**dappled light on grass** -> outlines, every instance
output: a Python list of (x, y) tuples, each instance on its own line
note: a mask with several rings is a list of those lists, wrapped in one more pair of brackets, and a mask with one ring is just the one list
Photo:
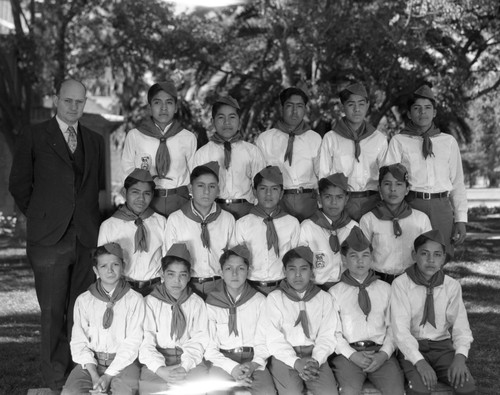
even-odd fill
[(155, 394), (174, 395), (199, 395), (208, 393), (216, 391), (226, 391), (239, 385), (236, 382), (227, 380), (217, 379), (212, 379), (208, 378), (203, 380), (197, 380), (193, 382), (187, 382), (180, 384), (174, 385), (173, 384), (169, 390), (160, 392), (156, 392)]

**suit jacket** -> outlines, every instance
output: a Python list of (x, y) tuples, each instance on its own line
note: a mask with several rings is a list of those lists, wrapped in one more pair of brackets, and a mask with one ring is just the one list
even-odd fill
[(104, 165), (105, 161), (104, 142), (102, 136), (79, 124), (78, 130), (83, 144), (85, 159), (81, 186), (76, 191), (75, 184), (75, 175), (65, 139), (55, 117), (46, 122), (26, 128), (18, 137), (9, 182), (9, 189), (18, 207), (27, 217), (27, 242), (48, 246), (55, 244), (62, 238), (72, 219), (81, 243), (88, 247), (96, 247), (100, 218), (98, 203), (100, 189), (104, 189)]

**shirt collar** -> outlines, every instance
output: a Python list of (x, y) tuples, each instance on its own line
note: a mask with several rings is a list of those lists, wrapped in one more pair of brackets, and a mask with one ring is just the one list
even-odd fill
[(66, 133), (69, 126), (73, 126), (74, 129), (77, 134), (78, 128), (78, 121), (74, 124), (73, 125), (69, 125), (63, 121), (56, 115), (56, 120), (59, 126), (60, 130), (64, 133)]
[(191, 207), (194, 214), (198, 216), (203, 220), (204, 220), (211, 214), (215, 212), (216, 212), (216, 203), (214, 202), (208, 214), (204, 217), (203, 216), (195, 207), (193, 203), (193, 200), (191, 200)]

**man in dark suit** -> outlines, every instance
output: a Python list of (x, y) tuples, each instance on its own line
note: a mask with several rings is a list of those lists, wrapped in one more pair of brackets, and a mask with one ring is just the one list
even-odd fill
[(27, 216), (27, 256), (34, 272), (36, 293), (41, 310), (41, 367), (43, 378), (52, 390), (60, 391), (72, 366), (69, 344), (69, 338), (73, 320), (73, 308), (76, 297), (94, 281), (91, 262), (90, 250), (96, 246), (100, 219), (98, 203), (99, 190), (104, 187), (104, 142), (101, 136), (79, 124), (86, 101), (86, 88), (81, 82), (69, 79), (63, 82), (53, 99), (58, 114), (48, 121), (28, 128), (18, 137), (10, 178), (9, 189), (18, 207)]

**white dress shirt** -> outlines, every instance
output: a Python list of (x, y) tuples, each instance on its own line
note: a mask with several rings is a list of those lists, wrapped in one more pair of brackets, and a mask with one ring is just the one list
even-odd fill
[(337, 339), (336, 353), (341, 354), (349, 359), (356, 350), (350, 346), (350, 343), (369, 340), (381, 345), (380, 351), (384, 351), (390, 358), (395, 348), (392, 332), (390, 325), (390, 301), (391, 289), (390, 285), (380, 280), (376, 280), (366, 288), (368, 294), (371, 302), (371, 311), (367, 317), (361, 309), (358, 302), (359, 288), (345, 283), (341, 282), (333, 286), (329, 291), (334, 300), (334, 305), (340, 317), (341, 324), (336, 335)]
[(78, 135), (78, 120), (75, 124), (71, 125), (69, 125), (63, 121), (56, 115), (56, 120), (63, 135), (66, 142), (67, 144), (69, 141), (69, 135), (68, 128), (71, 126), (73, 127), (76, 134)]
[(106, 310), (107, 303), (100, 300), (87, 291), (80, 295), (76, 300), (74, 310), (74, 321), (70, 345), (73, 362), (83, 365), (90, 363), (98, 365), (93, 352), (116, 353), (115, 358), (105, 372), (111, 376), (115, 376), (136, 360), (143, 336), (143, 326), (145, 314), (145, 309), (143, 297), (131, 289), (119, 300), (115, 304), (113, 308), (113, 321), (110, 327), (106, 329), (103, 328), (103, 316)]
[(416, 237), (425, 232), (432, 230), (430, 220), (426, 214), (413, 208), (411, 215), (398, 221), (402, 230), (402, 235), (397, 237), (394, 235), (393, 224), (393, 220), (380, 220), (371, 212), (366, 213), (360, 220), (360, 227), (373, 246), (372, 263), (372, 268), (377, 271), (393, 275), (399, 275), (414, 263), (411, 254), (413, 247), (413, 243)]
[(284, 186), (285, 189), (293, 189), (301, 187), (309, 189), (313, 188), (317, 188), (318, 176), (318, 167), (319, 153), (321, 142), (321, 136), (313, 130), (309, 130), (300, 135), (296, 135), (293, 145), (292, 160), (292, 167), (284, 158), (288, 143), (289, 135), (278, 129), (273, 128), (260, 134), (256, 140), (256, 144), (263, 154), (267, 165), (274, 165), (279, 167), (283, 174)]
[(300, 233), (300, 224), (296, 218), (288, 214), (273, 221), (278, 236), (279, 256), (275, 253), (274, 248), (268, 249), (266, 234), (267, 228), (263, 218), (253, 214), (249, 214), (237, 220), (234, 234), (235, 244), (246, 244), (251, 254), (250, 271), (247, 279), (254, 281), (275, 281), (285, 278), (282, 259), (286, 252), (298, 246)]
[(450, 198), (454, 210), (455, 222), (467, 222), (467, 200), (460, 152), (457, 142), (453, 136), (442, 133), (431, 137), (434, 156), (428, 156), (426, 160), (422, 153), (423, 138), (419, 136), (414, 136), (398, 134), (391, 139), (385, 160), (385, 164), (401, 163), (408, 169), (410, 187), (412, 191), (434, 193), (450, 191)]
[(143, 221), (145, 227), (147, 232), (148, 246), (148, 252), (144, 251), (135, 251), (135, 241), (134, 239), (137, 228), (133, 221), (126, 221), (115, 217), (111, 217), (102, 223), (99, 230), (98, 245), (103, 245), (108, 243), (115, 242), (121, 246), (123, 253), (123, 258), (125, 265), (124, 276), (128, 279), (138, 281), (143, 281), (152, 279), (161, 276), (161, 258), (166, 255), (167, 250), (165, 237), (167, 226), (167, 219), (161, 215), (155, 213)]
[(186, 319), (186, 330), (180, 339), (170, 337), (172, 314), (172, 306), (150, 295), (145, 298), (146, 304), (146, 317), (144, 321), (144, 338), (139, 351), (139, 360), (150, 370), (156, 373), (159, 368), (166, 366), (165, 362), (165, 358), (156, 348), (171, 348), (180, 347), (183, 351), (181, 358), (181, 366), (188, 372), (201, 362), (206, 348), (209, 342), (207, 313), (204, 301), (197, 295), (193, 293), (181, 306)]
[(332, 174), (341, 172), (348, 178), (348, 182), (354, 191), (378, 190), (378, 183), (379, 169), (381, 166), (388, 147), (387, 138), (382, 132), (376, 130), (373, 134), (359, 142), (361, 153), (359, 157), (359, 163), (355, 156), (355, 142), (344, 137), (333, 131), (326, 133), (323, 139), (321, 146), (319, 169), (319, 177), (322, 178)]
[(217, 161), (220, 165), (219, 176), (220, 198), (225, 199), (244, 199), (253, 204), (255, 200), (252, 189), (252, 184), (254, 176), (266, 166), (263, 156), (259, 149), (254, 145), (244, 141), (239, 141), (231, 144), (232, 148), (230, 165), (227, 170), (224, 165), (224, 146), (211, 141), (196, 151), (194, 159), (194, 167), (213, 161)]
[(469, 324), (465, 307), (462, 298), (462, 289), (457, 280), (445, 275), (443, 284), (433, 289), (436, 329), (428, 321), (422, 327), (420, 324), (423, 314), (427, 291), (425, 286), (417, 285), (405, 273), (395, 279), (392, 284), (391, 307), (391, 323), (396, 344), (407, 360), (413, 364), (424, 358), (419, 351), (418, 340), (426, 339), (436, 341), (448, 339), (451, 337), (455, 351), (467, 357), (473, 339)]

